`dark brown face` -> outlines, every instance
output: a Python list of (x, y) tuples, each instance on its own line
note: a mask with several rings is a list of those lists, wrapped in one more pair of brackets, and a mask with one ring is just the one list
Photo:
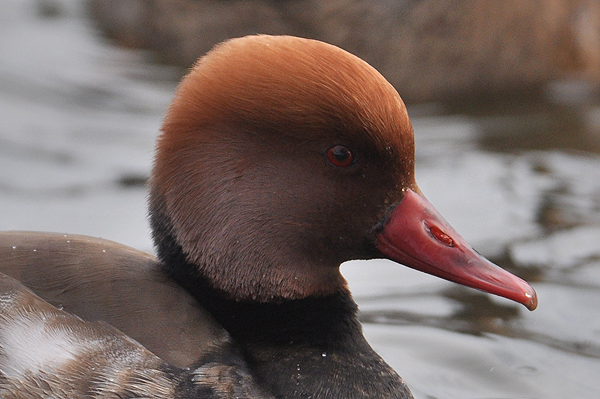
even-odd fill
[(414, 180), (414, 148), (412, 127), (400, 97), (383, 77), (361, 60), (333, 46), (310, 40), (288, 37), (253, 36), (226, 42), (202, 58), (181, 84), (161, 130), (151, 187), (152, 218), (164, 221), (153, 225), (166, 225), (186, 258), (211, 284), (233, 298), (267, 301), (327, 295), (347, 288), (338, 268), (343, 261), (363, 258), (386, 257), (438, 276), (515, 299), (534, 308), (536, 295), (527, 284), (496, 267), (492, 268), (464, 243), (423, 198)]
[[(367, 242), (372, 241), (374, 228), (380, 222), (390, 206), (399, 201), (402, 195), (402, 188), (414, 182), (406, 182), (406, 175), (412, 176), (412, 163), (408, 172), (395, 153), (377, 148), (367, 141), (342, 133), (334, 133), (318, 128), (316, 132), (300, 139), (294, 136), (277, 135), (270, 139), (248, 145), (244, 149), (244, 159), (254, 158), (256, 162), (248, 165), (245, 177), (238, 182), (253, 204), (248, 212), (272, 217), (271, 222), (280, 224), (278, 236), (283, 246), (308, 256), (311, 263), (336, 267), (343, 261), (369, 256), (365, 251)], [(253, 143), (253, 137), (246, 141)]]
[[(391, 206), (401, 200), (402, 188), (415, 184), (405, 176), (412, 176), (412, 162), (401, 162), (397, 152), (384, 148), (383, 151), (360, 137), (323, 129), (320, 126), (300, 137), (272, 130), (269, 134), (230, 126), (205, 129), (202, 140), (191, 141), (171, 158), (178, 161), (165, 165), (157, 163), (157, 167), (168, 169), (168, 184), (163, 193), (179, 241), (191, 261), (227, 292), (241, 289), (233, 284), (252, 285), (244, 287), (240, 295), (268, 299), (271, 297), (301, 297), (315, 294), (324, 295), (343, 288), (345, 283), (339, 274), (338, 267), (345, 260), (373, 257), (375, 229)], [(245, 291), (268, 290), (268, 297)]]

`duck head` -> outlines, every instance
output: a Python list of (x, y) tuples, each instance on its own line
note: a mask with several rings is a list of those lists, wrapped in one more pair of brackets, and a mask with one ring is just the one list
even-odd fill
[(440, 277), (515, 300), (532, 309), (537, 305), (535, 293), (527, 283), (494, 265), (473, 251), (423, 196), (414, 179), (414, 132), (403, 102), (393, 87), (371, 65), (332, 45), (297, 37), (259, 35), (226, 41), (201, 58), (181, 82), (163, 125), (151, 179), (150, 214), (159, 255), (166, 264), (180, 261), (193, 266), (193, 275), (207, 279), (213, 288), (234, 299), (268, 302), (328, 295), (348, 288), (338, 268), (342, 262), (354, 259), (386, 258)]

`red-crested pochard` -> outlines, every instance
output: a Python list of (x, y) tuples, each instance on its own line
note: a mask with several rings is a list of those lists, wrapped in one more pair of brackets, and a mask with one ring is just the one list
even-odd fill
[[(6, 336), (12, 325), (29, 326), (41, 337), (47, 334), (38, 312), (25, 321), (27, 311), (13, 312), (21, 297), (34, 304), (30, 308), (49, 306), (13, 280), (5, 279), (0, 298), (3, 310), (1, 327), (0, 388), (30, 383), (24, 376), (36, 375), (39, 390), (63, 379), (66, 358), (89, 365), (107, 341), (107, 353), (118, 352), (121, 345), (144, 359), (131, 367), (154, 381), (164, 378), (167, 382), (155, 396), (169, 397), (384, 398), (412, 398), (404, 382), (373, 350), (362, 335), (356, 305), (338, 268), (342, 262), (354, 259), (387, 258), (418, 270), (517, 301), (532, 310), (538, 305), (534, 290), (528, 284), (479, 256), (437, 212), (421, 193), (414, 179), (414, 145), (412, 128), (403, 102), (393, 87), (370, 65), (333, 45), (295, 37), (258, 35), (226, 41), (201, 58), (180, 84), (161, 129), (150, 184), (150, 218), (158, 259), (105, 240), (56, 234), (7, 232), (0, 235), (0, 271), (17, 279), (39, 296), (65, 310), (51, 309), (53, 326), (64, 324), (54, 341), (71, 331), (70, 344), (51, 344), (46, 354), (41, 347), (19, 348)], [(103, 382), (111, 373), (96, 373), (88, 368), (71, 370), (85, 381)], [(85, 341), (85, 330), (99, 343), (89, 355), (73, 342)], [(78, 383), (72, 392), (89, 395), (91, 383)], [(46, 368), (56, 354), (61, 372), (54, 375)], [(25, 360), (26, 366), (12, 364), (26, 355), (42, 361)], [(101, 320), (123, 331), (118, 331), (96, 321)], [(35, 363), (28, 375), (24, 367)]]

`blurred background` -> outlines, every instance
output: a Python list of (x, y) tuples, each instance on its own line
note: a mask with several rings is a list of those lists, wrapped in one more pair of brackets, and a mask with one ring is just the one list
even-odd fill
[(367, 337), (374, 347), (404, 377), (418, 399), (600, 398), (600, 100), (600, 0), (443, 1), (257, 0), (1, 0), (0, 15), (0, 229), (55, 231), (99, 236), (153, 252), (146, 215), (146, 182), (152, 162), (154, 142), (177, 81), (199, 56), (224, 39), (254, 33), (289, 34), (319, 39), (339, 46), (369, 61), (395, 86), (408, 105), (417, 141), (417, 179), (424, 194), (479, 252), (531, 282), (539, 293), (539, 308), (531, 313), (515, 304), (383, 261), (349, 262), (342, 268), (359, 303)]

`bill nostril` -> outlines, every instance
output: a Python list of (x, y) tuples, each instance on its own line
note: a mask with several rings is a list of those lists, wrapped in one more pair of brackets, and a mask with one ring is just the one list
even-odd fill
[(444, 232), (438, 227), (434, 225), (433, 225), (428, 228), (432, 236), (439, 242), (444, 245), (449, 247), (453, 247), (455, 246), (455, 242), (454, 241), (449, 235)]

